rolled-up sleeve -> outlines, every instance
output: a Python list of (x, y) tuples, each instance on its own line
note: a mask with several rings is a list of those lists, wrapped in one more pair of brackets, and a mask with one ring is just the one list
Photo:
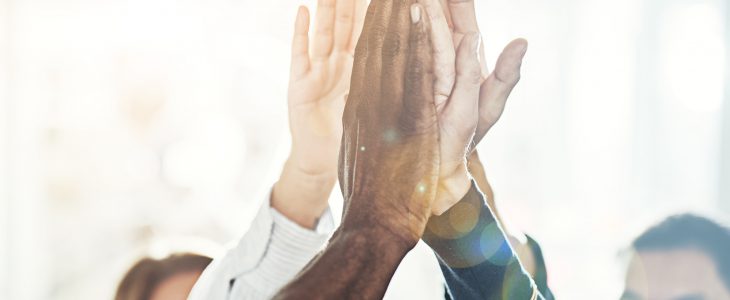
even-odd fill
[(271, 207), (267, 196), (267, 200), (262, 206), (248, 230), (235, 247), (231, 249), (221, 259), (215, 259), (203, 273), (193, 289), (188, 299), (268, 299), (293, 278), (324, 246), (334, 229), (334, 223), (330, 210), (326, 211), (321, 218), (315, 230), (306, 229), (293, 222)]

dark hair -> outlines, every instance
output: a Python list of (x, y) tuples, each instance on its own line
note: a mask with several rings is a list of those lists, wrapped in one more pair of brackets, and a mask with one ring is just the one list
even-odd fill
[(163, 281), (175, 275), (186, 272), (197, 271), (203, 271), (212, 260), (212, 258), (196, 254), (183, 253), (179, 254), (175, 254), (163, 259), (144, 258), (137, 262), (126, 274), (120, 283), (117, 289), (115, 300), (145, 300), (150, 298), (155, 288)]
[(719, 224), (707, 218), (702, 217), (690, 214), (683, 214), (670, 217), (657, 225), (649, 229), (638, 237), (632, 244), (633, 248), (638, 251), (666, 250), (687, 249), (694, 249), (702, 251), (714, 261), (718, 271), (724, 282), (726, 287), (730, 290), (730, 229)]

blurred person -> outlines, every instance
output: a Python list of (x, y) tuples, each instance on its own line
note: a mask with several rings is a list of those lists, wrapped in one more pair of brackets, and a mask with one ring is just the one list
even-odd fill
[(115, 300), (183, 300), (187, 298), (196, 281), (213, 259), (203, 255), (188, 253), (179, 253), (160, 259), (147, 257), (140, 260), (125, 274), (116, 291)]
[(730, 229), (710, 219), (690, 214), (685, 214), (670, 217), (640, 235), (632, 244), (633, 252), (626, 276), (625, 290), (621, 299), (626, 300), (713, 300), (730, 299)]

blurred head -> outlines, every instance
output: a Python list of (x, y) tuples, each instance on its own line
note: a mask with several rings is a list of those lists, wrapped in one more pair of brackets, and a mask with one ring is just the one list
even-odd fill
[(175, 254), (163, 259), (159, 259), (145, 258), (136, 263), (126, 274), (118, 287), (115, 300), (182, 300), (186, 299), (193, 286), (204, 270), (212, 260), (210, 257), (194, 254)]
[(691, 300), (714, 299), (730, 299), (730, 230), (706, 218), (685, 214), (671, 217), (645, 232), (634, 241), (632, 245), (634, 251), (627, 271), (626, 284), (623, 300)]

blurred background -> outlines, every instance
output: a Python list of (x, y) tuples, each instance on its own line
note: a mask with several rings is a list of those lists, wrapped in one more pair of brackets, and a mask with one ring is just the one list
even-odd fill
[[(286, 113), (289, 43), (297, 4), (305, 4), (314, 9), (314, 0), (207, 0), (0, 0), (0, 299), (110, 299), (121, 275), (141, 251), (164, 252), (181, 244), (212, 248), (198, 238), (222, 245), (240, 237), (277, 175), (289, 148)], [(490, 64), (511, 38), (524, 37), (531, 41), (521, 79), (503, 118), (480, 147), (501, 210), (512, 225), (540, 240), (547, 260), (551, 286), (559, 299), (584, 299), (588, 294), (615, 300), (621, 293), (625, 262), (622, 254), (634, 236), (671, 213), (690, 211), (726, 219), (730, 209), (730, 5), (721, 0), (477, 0), (477, 7)]]

